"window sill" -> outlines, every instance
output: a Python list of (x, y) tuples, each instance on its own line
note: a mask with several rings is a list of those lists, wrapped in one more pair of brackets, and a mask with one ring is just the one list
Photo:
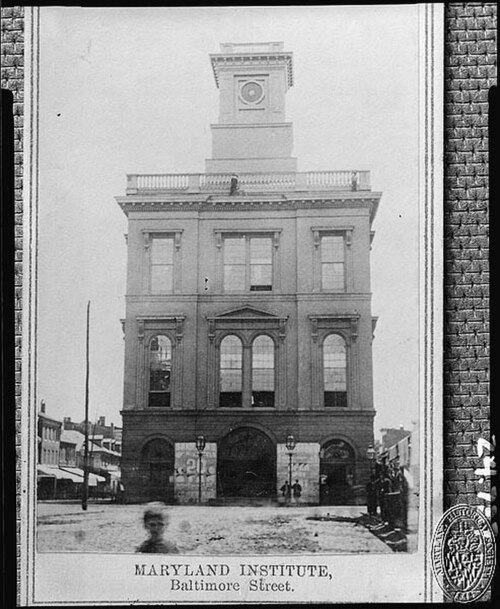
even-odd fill
[(276, 290), (253, 290), (247, 289), (249, 290), (243, 290), (239, 291), (235, 290), (230, 290), (232, 291), (226, 290), (222, 291), (221, 294), (226, 295), (249, 295), (253, 294), (257, 295), (268, 294), (276, 293)]
[(348, 292), (344, 289), (322, 289), (321, 288), (320, 293), (335, 294), (344, 294)]
[(240, 412), (243, 411), (248, 412), (252, 412), (259, 411), (257, 412), (268, 411), (275, 411), (278, 409), (275, 407), (244, 407), (246, 406), (237, 407), (217, 406), (217, 410), (232, 411), (236, 411)]

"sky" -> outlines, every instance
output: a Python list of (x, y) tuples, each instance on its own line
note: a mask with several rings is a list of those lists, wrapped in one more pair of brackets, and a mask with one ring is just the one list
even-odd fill
[(283, 41), (285, 50), (293, 52), (294, 86), (287, 92), (287, 120), (294, 123), (294, 151), (300, 171), (356, 169), (370, 170), (372, 189), (383, 193), (373, 228), (376, 233), (371, 254), (373, 314), (379, 317), (373, 345), (375, 428), (410, 426), (418, 419), (419, 236), (418, 165), (418, 82), (417, 7), (413, 5), (351, 6), (161, 8), (151, 9), (42, 8), (40, 19), (40, 173), (38, 273), (38, 400), (45, 399), (47, 413), (57, 418), (68, 416), (77, 421), (84, 419), (86, 305), (91, 300), (90, 377), (90, 419), (105, 415), (107, 423), (121, 424), (124, 342), (120, 319), (125, 316), (127, 219), (113, 197), (125, 194), (126, 173), (204, 172), (204, 161), (211, 156), (210, 124), (218, 121), (218, 96), (208, 55), (220, 51), (220, 43)]

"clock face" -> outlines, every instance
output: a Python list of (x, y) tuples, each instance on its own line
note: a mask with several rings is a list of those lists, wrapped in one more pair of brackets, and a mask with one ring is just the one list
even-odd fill
[(241, 88), (240, 93), (243, 100), (248, 103), (255, 103), (259, 102), (262, 98), (264, 93), (262, 86), (258, 83), (254, 81), (252, 81), (244, 84)]

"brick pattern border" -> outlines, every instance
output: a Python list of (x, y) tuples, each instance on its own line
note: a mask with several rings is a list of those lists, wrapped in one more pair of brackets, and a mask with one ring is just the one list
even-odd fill
[[(20, 436), (21, 414), (21, 346), (22, 324), (22, 278), (23, 216), (22, 193), (23, 149), (24, 53), (24, 7), (1, 7), (0, 36), (1, 88), (10, 90), (13, 95), (14, 129), (14, 219), (15, 241), (14, 264), (14, 291), (15, 303), (14, 307), (15, 323), (14, 335), (15, 345), (14, 365), (15, 375), (15, 421), (16, 437), (15, 441), (16, 453), (16, 539), (20, 538)], [(19, 591), (20, 579), (20, 545), (16, 546), (16, 560), (17, 604), (20, 603)]]
[(460, 503), (472, 505), (485, 504), (476, 496), (479, 491), (490, 492), (489, 484), (481, 484), (473, 469), (483, 466), (477, 456), (477, 443), (480, 437), (490, 441), (489, 282), (488, 145), (488, 94), (490, 87), (496, 83), (496, 3), (453, 3), (445, 5), (445, 64), (444, 99), (445, 103), (444, 126), (445, 130), (444, 255), (445, 274), (444, 293), (445, 324), (444, 337), (444, 462), (445, 473), (444, 508)]
[[(444, 200), (445, 246), (445, 337), (444, 384), (445, 508), (458, 503), (477, 504), (479, 487), (473, 470), (481, 465), (475, 456), (478, 438), (490, 439), (489, 408), (489, 335), (488, 234), (488, 90), (496, 81), (496, 3), (451, 3), (445, 5), (445, 195)], [(14, 96), (15, 204), (15, 318), (16, 464), (16, 478), (20, 476), (19, 445), (21, 374), (22, 254), (22, 198), (24, 7), (1, 8), (1, 86), (12, 91)], [(16, 527), (19, 535), (20, 519), (18, 511)]]

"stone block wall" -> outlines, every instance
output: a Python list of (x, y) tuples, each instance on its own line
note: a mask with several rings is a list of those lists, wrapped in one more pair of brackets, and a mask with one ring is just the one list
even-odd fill
[[(187, 442), (185, 443), (176, 443), (175, 448), (175, 471), (174, 490), (176, 502), (182, 504), (197, 503), (199, 496), (199, 455), (194, 442)], [(202, 491), (201, 502), (205, 503), (216, 497), (216, 471), (217, 447), (215, 443), (207, 443), (203, 452), (201, 462), (201, 485)]]
[[(300, 503), (310, 503), (317, 504), (319, 500), (319, 455), (320, 447), (319, 443), (310, 442), (312, 443), (298, 443), (295, 448), (292, 454), (292, 486), (297, 479), (302, 488), (300, 500)], [(285, 444), (277, 444), (277, 496), (280, 503), (284, 503), (284, 498), (280, 490), (285, 481), (289, 480), (290, 459), (288, 451)]]
[[(13, 373), (14, 378), (11, 382), (12, 391), (8, 391), (3, 407), (6, 414), (5, 425), (5, 437), (13, 440), (12, 450), (7, 450), (5, 454), (13, 454), (15, 449), (15, 477), (4, 473), (5, 488), (11, 487), (5, 496), (12, 497), (12, 503), (6, 513), (16, 513), (15, 526), (7, 527), (5, 538), (6, 553), (10, 556), (16, 555), (17, 572), (13, 561), (6, 561), (11, 565), (5, 568), (4, 579), (14, 585), (17, 580), (17, 604), (19, 604), (20, 574), (19, 570), (21, 551), (19, 541), (21, 537), (21, 516), (20, 512), (21, 490), (20, 486), (21, 474), (21, 433), (22, 415), (21, 411), (22, 353), (22, 321), (23, 239), (23, 151), (24, 89), (24, 6), (1, 6), (0, 38), (1, 68), (1, 87), (12, 94), (13, 149), (14, 163), (12, 180), (14, 189), (13, 200), (14, 209), (2, 210), (2, 219), (14, 217), (13, 236), (5, 234), (5, 242), (8, 243), (8, 237), (14, 241), (14, 268), (7, 267), (2, 278), (2, 289), (13, 284), (13, 292), (12, 296), (5, 290), (9, 302), (4, 305), (5, 322), (11, 323), (7, 316), (12, 314), (12, 297), (14, 301), (13, 306), (14, 327), (8, 329), (13, 333), (14, 345), (14, 355), (13, 362), (7, 357), (5, 367), (8, 371), (9, 377)], [(10, 226), (2, 226), (2, 232), (10, 230)], [(2, 259), (2, 270), (6, 259), (5, 253)], [(2, 151), (9, 149), (7, 144), (2, 147)], [(6, 197), (2, 204), (11, 203)], [(14, 592), (11, 599), (14, 606)], [(3, 181), (7, 182), (7, 178), (2, 176)], [(13, 504), (15, 495), (15, 509)]]

